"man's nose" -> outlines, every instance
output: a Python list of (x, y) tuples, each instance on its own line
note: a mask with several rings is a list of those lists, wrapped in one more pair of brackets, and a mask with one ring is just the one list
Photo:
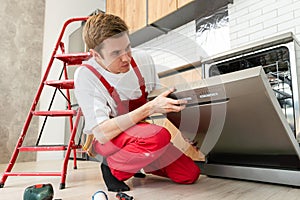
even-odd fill
[(130, 54), (127, 52), (121, 55), (121, 61), (124, 62), (130, 62), (131, 58)]

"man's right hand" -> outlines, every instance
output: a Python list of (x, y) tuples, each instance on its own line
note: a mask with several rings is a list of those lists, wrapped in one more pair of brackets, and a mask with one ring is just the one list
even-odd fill
[(164, 92), (159, 95), (148, 103), (150, 103), (152, 107), (151, 113), (149, 114), (160, 113), (179, 112), (183, 110), (185, 107), (185, 103), (186, 105), (187, 101), (182, 99), (175, 99), (168, 97), (171, 93), (175, 91), (175, 88), (171, 88)]

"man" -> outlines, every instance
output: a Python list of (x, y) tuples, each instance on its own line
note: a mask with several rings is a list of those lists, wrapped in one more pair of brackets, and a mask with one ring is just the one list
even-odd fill
[(124, 21), (118, 17), (113, 15), (100, 13), (89, 18), (86, 23), (83, 32), (83, 38), (92, 56), (89, 60), (76, 70), (75, 77), (75, 94), (85, 118), (85, 133), (94, 135), (93, 150), (105, 158), (101, 165), (103, 179), (109, 191), (126, 191), (131, 189), (124, 182), (142, 169), (147, 173), (153, 174), (169, 178), (176, 183), (189, 184), (194, 183), (200, 175), (200, 169), (193, 161), (170, 143), (170, 134), (165, 128), (142, 121), (153, 114), (158, 113), (179, 112), (185, 108), (186, 101), (167, 98), (175, 89), (169, 89), (147, 103), (147, 94), (160, 86), (152, 58), (144, 52), (132, 50), (128, 34), (128, 28)]

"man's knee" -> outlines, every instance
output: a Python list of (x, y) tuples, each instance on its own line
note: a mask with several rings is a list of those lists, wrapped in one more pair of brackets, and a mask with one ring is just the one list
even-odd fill
[(196, 165), (191, 168), (188, 168), (186, 171), (185, 175), (180, 177), (181, 178), (175, 179), (173, 179), (174, 182), (182, 184), (191, 184), (195, 183), (198, 179), (200, 175), (200, 168)]
[(187, 184), (191, 184), (195, 183), (198, 179), (200, 175), (201, 172), (199, 167), (196, 165), (195, 166), (193, 170), (192, 169), (189, 177), (189, 178), (186, 182)]

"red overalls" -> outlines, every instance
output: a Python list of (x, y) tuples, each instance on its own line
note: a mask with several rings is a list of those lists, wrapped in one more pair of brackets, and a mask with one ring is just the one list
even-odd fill
[[(200, 174), (200, 169), (191, 158), (188, 157), (170, 143), (171, 136), (167, 129), (157, 125), (141, 122), (119, 134), (119, 135), (110, 141), (104, 144), (100, 144), (97, 140), (94, 140), (93, 145), (94, 150), (99, 154), (107, 158), (107, 162), (113, 175), (118, 179), (122, 181), (126, 180), (133, 176), (138, 171), (143, 168), (145, 172), (169, 178), (175, 182), (188, 184), (196, 181)], [(94, 67), (83, 63), (83, 65), (92, 71), (99, 79), (106, 88), (116, 103), (118, 115), (123, 115), (141, 106), (147, 102), (147, 94), (144, 80), (133, 58), (131, 60), (131, 65), (138, 78), (140, 87), (142, 94), (138, 99), (121, 101), (120, 97), (116, 91)]]

